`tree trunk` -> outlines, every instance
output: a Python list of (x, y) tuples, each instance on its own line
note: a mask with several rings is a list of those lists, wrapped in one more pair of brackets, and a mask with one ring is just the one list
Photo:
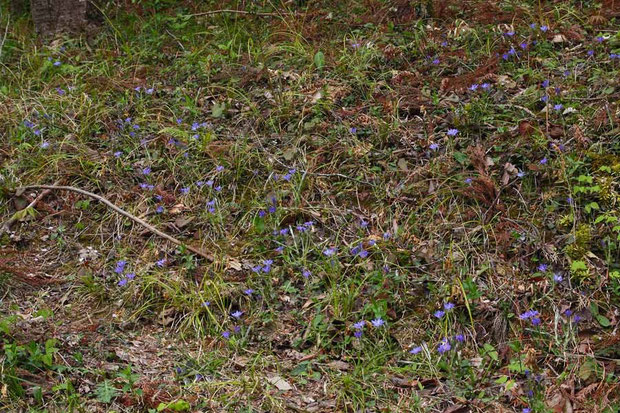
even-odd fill
[(30, 0), (32, 17), (37, 31), (41, 36), (47, 36), (62, 32), (72, 32), (81, 31), (85, 29), (87, 22), (87, 0)]

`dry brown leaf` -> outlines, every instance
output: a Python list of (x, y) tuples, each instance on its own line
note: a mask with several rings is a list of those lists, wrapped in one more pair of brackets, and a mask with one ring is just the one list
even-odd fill
[(186, 210), (186, 206), (184, 204), (180, 203), (175, 205), (169, 210), (169, 213), (173, 215), (178, 214)]
[(351, 369), (351, 365), (350, 364), (340, 360), (335, 360), (327, 364), (330, 368), (337, 370), (346, 371)]

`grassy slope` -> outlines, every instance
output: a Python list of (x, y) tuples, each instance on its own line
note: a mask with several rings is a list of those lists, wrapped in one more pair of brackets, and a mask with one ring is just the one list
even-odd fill
[[(146, 411), (177, 401), (171, 408), (210, 411), (517, 411), (561, 411), (563, 407), (614, 412), (618, 407), (618, 303), (620, 295), (618, 260), (619, 88), (620, 36), (614, 10), (575, 2), (435, 2), (435, 9), (398, 2), (326, 2), (287, 10), (295, 15), (259, 17), (224, 14), (198, 17), (191, 7), (152, 1), (123, 10), (107, 10), (106, 26), (90, 36), (40, 43), (24, 18), (10, 24), (0, 59), (0, 181), (2, 222), (12, 216), (34, 193), (13, 196), (18, 185), (61, 182), (95, 192), (167, 232), (215, 255), (213, 264), (154, 237), (93, 201), (70, 193), (52, 192), (0, 242), (0, 333), (5, 343), (0, 358), (0, 405), (6, 410)], [(128, 263), (115, 273), (119, 259)]]

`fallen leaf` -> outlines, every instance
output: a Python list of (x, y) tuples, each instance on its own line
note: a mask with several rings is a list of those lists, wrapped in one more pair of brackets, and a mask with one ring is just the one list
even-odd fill
[(561, 34), (558, 34), (554, 36), (552, 40), (552, 43), (559, 43), (566, 42), (566, 40), (567, 40), (565, 36)]
[(185, 210), (186, 208), (184, 204), (180, 203), (175, 205), (169, 210), (170, 215), (171, 214), (178, 214)]
[(194, 220), (195, 217), (177, 217), (175, 220), (175, 224), (177, 228), (181, 229)]
[(407, 171), (408, 169), (408, 165), (406, 159), (402, 158), (400, 158), (397, 164), (400, 170), (401, 169), (403, 171)]
[(329, 363), (328, 362), (328, 367), (332, 368), (333, 369), (344, 371), (350, 370), (351, 368), (350, 364), (340, 360), (335, 360)]
[(278, 390), (285, 391), (291, 390), (293, 387), (285, 380), (281, 377), (276, 375), (273, 376), (265, 378), (269, 383), (275, 386)]

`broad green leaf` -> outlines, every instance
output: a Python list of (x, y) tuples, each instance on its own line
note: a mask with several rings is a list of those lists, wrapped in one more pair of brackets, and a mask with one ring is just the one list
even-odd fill
[(325, 64), (325, 57), (323, 53), (324, 52), (319, 51), (315, 54), (314, 59), (314, 63), (317, 68), (317, 69), (322, 70)]

